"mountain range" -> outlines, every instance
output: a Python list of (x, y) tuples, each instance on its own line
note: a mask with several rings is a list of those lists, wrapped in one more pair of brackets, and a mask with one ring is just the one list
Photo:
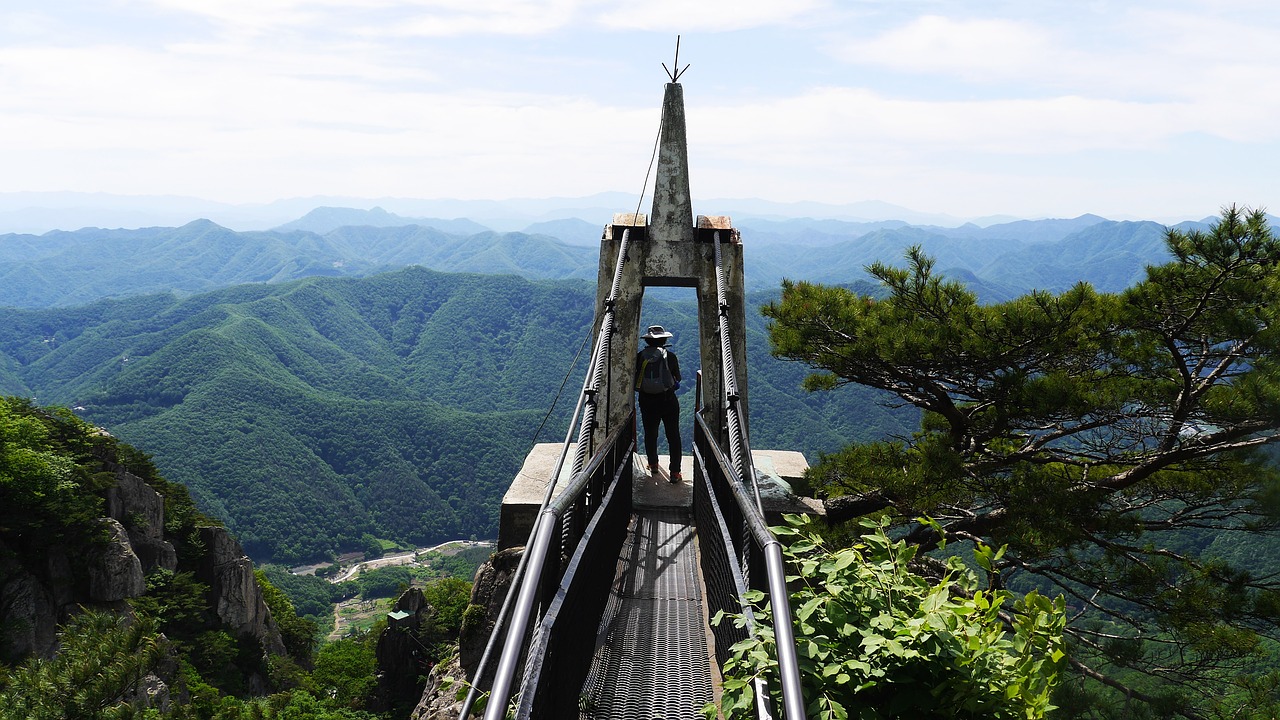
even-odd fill
[[(600, 226), (568, 218), (537, 223), (520, 232), (496, 232), (467, 219), (431, 221), (382, 210), (325, 207), (269, 231), (237, 232), (204, 219), (174, 227), (0, 235), (0, 349), (0, 391), (67, 406), (152, 455), (165, 475), (190, 487), (201, 508), (228, 523), (255, 558), (291, 561), (323, 557), (357, 545), (363, 533), (413, 543), (494, 533), (500, 498), (563, 382), (572, 395), (582, 375), (581, 361), (565, 379), (591, 323)], [(814, 459), (852, 440), (909, 432), (915, 416), (883, 407), (880, 397), (858, 387), (811, 395), (799, 390), (806, 369), (769, 356), (765, 322), (755, 308), (776, 298), (782, 277), (850, 285), (874, 293), (863, 268), (874, 261), (897, 262), (908, 245), (921, 245), (946, 275), (966, 281), (986, 300), (1003, 300), (1034, 288), (1060, 290), (1083, 278), (1103, 290), (1120, 290), (1167, 254), (1160, 224), (1081, 218), (948, 227), (823, 219), (751, 220), (741, 223), (749, 284), (748, 349), (754, 439), (758, 446), (800, 450)], [(696, 305), (691, 290), (664, 289), (647, 294), (642, 324), (661, 323), (683, 338), (697, 337)], [(697, 367), (697, 347), (676, 344), (685, 367)], [(571, 398), (550, 417), (559, 437)]]
[[(590, 328), (595, 288), (583, 281), (530, 281), (509, 276), (450, 274), (410, 268), (361, 278), (312, 278), (286, 283), (245, 284), (180, 299), (170, 294), (141, 296), (71, 307), (0, 312), (0, 391), (74, 408), (78, 414), (150, 454), (165, 476), (187, 485), (203, 510), (224, 520), (255, 558), (291, 561), (319, 558), (356, 546), (363, 533), (419, 544), (495, 532), (500, 497), (528, 451)], [(806, 396), (799, 388), (805, 369), (769, 356), (762, 317), (752, 311), (749, 347), (754, 438), (763, 446), (817, 453), (835, 450), (850, 439), (907, 428), (911, 414), (884, 408), (865, 390)], [(696, 307), (692, 301), (649, 301), (643, 322), (662, 322), (681, 338), (696, 338)], [(568, 393), (551, 419), (549, 439), (560, 438), (584, 371), (581, 358), (567, 383)], [(676, 344), (687, 367), (698, 367), (697, 348)]]
[[(237, 232), (203, 219), (179, 227), (107, 230), (95, 228), (44, 233), (0, 235), (0, 306), (33, 308), (76, 305), (102, 298), (161, 292), (196, 293), (242, 283), (277, 282), (313, 276), (360, 276), (415, 265), (448, 272), (509, 273), (532, 279), (595, 279), (600, 226), (572, 218), (536, 223), (519, 232), (495, 232), (466, 219), (438, 220), (402, 217), (383, 210), (319, 208), (272, 231)], [(1082, 279), (1104, 290), (1120, 289), (1137, 277), (1146, 263), (1164, 260), (1163, 226), (1152, 222), (1110, 221), (1090, 215), (1070, 220), (1019, 221), (983, 227), (972, 225), (950, 228), (890, 222), (871, 223), (805, 219), (750, 221), (740, 227), (747, 248), (746, 275), (749, 290), (776, 288), (783, 277), (840, 283), (866, 277), (864, 267), (873, 261), (897, 262), (909, 245), (919, 245), (936, 258), (940, 270), (970, 283), (984, 300), (1002, 300), (1033, 288), (1056, 290)], [(1203, 227), (1204, 223), (1182, 223), (1183, 228)]]
[[(86, 227), (139, 227), (183, 224), (192, 218), (203, 217), (237, 230), (264, 230), (287, 223), (317, 207), (374, 208), (402, 216), (420, 218), (467, 218), (499, 231), (514, 231), (535, 223), (569, 218), (608, 219), (616, 212), (632, 212), (637, 205), (636, 195), (619, 192), (604, 192), (578, 198), (523, 198), (500, 200), (425, 199), (387, 197), (375, 199), (329, 196), (284, 199), (264, 204), (235, 204), (178, 196), (127, 196), (101, 193), (49, 192), (0, 192), (0, 232), (41, 233), (57, 229), (68, 230)], [(696, 203), (700, 213), (770, 219), (809, 216), (865, 221), (894, 219), (942, 225), (959, 225), (961, 220), (940, 214), (922, 213), (884, 202), (865, 201), (842, 204), (807, 202), (778, 202), (759, 199), (698, 199)], [(1013, 218), (978, 218), (973, 221), (985, 225)]]

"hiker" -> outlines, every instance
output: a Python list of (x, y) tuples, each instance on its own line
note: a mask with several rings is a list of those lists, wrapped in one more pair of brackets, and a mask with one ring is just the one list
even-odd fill
[(652, 475), (657, 474), (659, 464), (657, 431), (659, 423), (664, 425), (670, 452), (670, 481), (675, 484), (682, 480), (681, 466), (682, 448), (679, 426), (680, 407), (676, 392), (680, 385), (681, 376), (677, 357), (665, 344), (672, 334), (659, 325), (651, 325), (642, 337), (647, 345), (637, 354), (635, 378), (644, 435), (644, 441), (648, 464), (648, 472)]

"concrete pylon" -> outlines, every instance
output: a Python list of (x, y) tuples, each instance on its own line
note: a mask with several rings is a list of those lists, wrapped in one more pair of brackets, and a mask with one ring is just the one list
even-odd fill
[(690, 190), (686, 127), (682, 86), (677, 83), (666, 84), (663, 106), (658, 164), (651, 217), (650, 238), (662, 242), (684, 242), (693, 240), (694, 223)]
[[(606, 391), (601, 393), (597, 415), (601, 421), (592, 436), (597, 449), (611, 429), (621, 422), (634, 405), (634, 372), (640, 332), (639, 324), (644, 288), (663, 286), (696, 288), (699, 308), (699, 345), (703, 374), (703, 417), (719, 432), (722, 445), (727, 441), (725, 394), (720, 361), (721, 351), (713, 237), (719, 231), (722, 245), (722, 266), (726, 289), (726, 312), (740, 400), (746, 408), (747, 394), (743, 257), (739, 235), (727, 216), (699, 217), (695, 223), (692, 208), (682, 85), (672, 82), (665, 87), (659, 157), (654, 193), (651, 225), (643, 215), (618, 214), (605, 229), (600, 251), (595, 329), (598, 335), (611, 287), (624, 230), (630, 232), (630, 244), (615, 305), (613, 338)], [(682, 357), (683, 387), (693, 388), (695, 368)], [(687, 452), (691, 444), (690, 428), (682, 428)], [(692, 392), (681, 395), (681, 404), (694, 402)]]

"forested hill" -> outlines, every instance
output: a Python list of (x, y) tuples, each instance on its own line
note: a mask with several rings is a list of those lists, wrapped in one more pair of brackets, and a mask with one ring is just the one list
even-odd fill
[[(313, 278), (289, 283), (243, 285), (181, 299), (168, 295), (154, 295), (71, 308), (0, 311), (0, 392), (35, 397), (40, 404), (64, 404), (152, 455), (165, 476), (188, 485), (202, 509), (223, 519), (255, 558), (294, 561), (357, 546), (362, 533), (417, 543), (495, 533), (499, 504), (591, 323), (595, 289), (582, 281), (528, 281), (514, 277), (447, 274), (412, 268), (365, 278)], [(748, 311), (753, 437), (759, 445), (809, 451), (834, 450), (850, 439), (905, 427), (900, 419), (857, 391), (807, 396), (798, 388), (805, 369), (770, 358), (759, 313)], [(648, 301), (644, 311), (673, 328), (685, 367), (696, 368), (696, 315), (691, 302)], [(546, 440), (560, 438), (582, 374), (581, 362)]]

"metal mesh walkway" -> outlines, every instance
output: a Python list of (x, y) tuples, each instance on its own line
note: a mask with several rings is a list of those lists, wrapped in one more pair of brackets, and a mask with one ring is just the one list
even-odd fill
[(713, 699), (711, 671), (693, 527), (686, 508), (638, 508), (618, 563), (614, 584), (598, 635), (596, 655), (581, 694), (581, 720), (679, 720), (701, 718), (700, 709)]

